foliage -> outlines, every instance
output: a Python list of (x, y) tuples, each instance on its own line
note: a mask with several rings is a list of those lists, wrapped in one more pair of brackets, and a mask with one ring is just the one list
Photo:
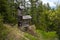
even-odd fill
[(5, 40), (5, 37), (6, 39), (8, 32), (9, 34), (9, 31), (6, 27), (2, 26), (2, 28), (0, 25), (0, 40)]
[(3, 16), (3, 22), (6, 23), (16, 23), (16, 17), (15, 19), (16, 15), (16, 9), (12, 6), (14, 5), (12, 1), (10, 2), (6, 0), (0, 0), (0, 15)]
[(36, 40), (38, 39), (30, 34), (26, 33), (25, 32), (25, 37), (26, 37), (31, 40)]
[(42, 38), (45, 40), (57, 40), (54, 38), (57, 38), (57, 36), (56, 32), (51, 31), (53, 32), (46, 32), (41, 30), (37, 30), (37, 33), (41, 36), (42, 34)]

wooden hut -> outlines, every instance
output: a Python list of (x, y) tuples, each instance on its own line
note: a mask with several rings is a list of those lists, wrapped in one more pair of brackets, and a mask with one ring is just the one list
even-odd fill
[(25, 15), (24, 17), (23, 15), (23, 19), (22, 22), (23, 20), (22, 25), (24, 27), (28, 27), (30, 25), (31, 19), (32, 17), (29, 15)]
[(28, 26), (29, 28), (31, 18), (33, 18), (29, 15), (24, 15), (24, 11), (23, 13), (24, 7), (20, 6), (22, 7), (18, 7), (18, 27), (22, 27), (26, 28), (26, 31)]

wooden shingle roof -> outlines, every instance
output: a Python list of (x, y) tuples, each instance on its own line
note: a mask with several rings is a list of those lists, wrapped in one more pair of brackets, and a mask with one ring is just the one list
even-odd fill
[(29, 15), (25, 15), (24, 17), (23, 15), (23, 19), (29, 19), (33, 18)]

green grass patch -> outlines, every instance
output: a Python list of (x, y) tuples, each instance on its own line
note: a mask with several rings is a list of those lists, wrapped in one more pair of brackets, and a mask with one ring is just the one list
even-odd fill
[(57, 35), (55, 31), (47, 32), (39, 30), (37, 30), (37, 33), (42, 35), (43, 39), (45, 40), (49, 39), (47, 40), (52, 40), (58, 37), (57, 36)]
[(25, 37), (26, 37), (31, 40), (36, 40), (38, 39), (30, 34), (26, 33), (25, 32)]

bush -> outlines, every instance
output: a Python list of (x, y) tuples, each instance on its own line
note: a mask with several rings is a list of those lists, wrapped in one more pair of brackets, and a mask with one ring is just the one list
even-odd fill
[(5, 39), (8, 32), (7, 28), (3, 25), (3, 18), (4, 17), (0, 16), (0, 40), (4, 40)]
[(3, 26), (3, 18), (0, 14), (0, 27)]

